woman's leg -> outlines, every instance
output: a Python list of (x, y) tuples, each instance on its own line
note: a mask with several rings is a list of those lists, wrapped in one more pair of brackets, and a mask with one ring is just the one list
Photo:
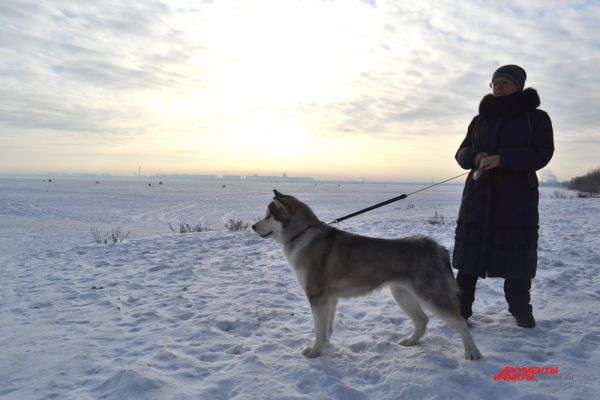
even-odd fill
[(509, 312), (516, 318), (518, 326), (529, 328), (533, 328), (536, 324), (532, 312), (532, 307), (530, 304), (530, 297), (531, 279), (514, 279), (506, 278), (504, 284), (505, 297), (509, 307)]

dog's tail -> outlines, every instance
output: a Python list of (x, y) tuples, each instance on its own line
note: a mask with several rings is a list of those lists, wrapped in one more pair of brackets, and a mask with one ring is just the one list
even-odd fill
[(454, 279), (454, 275), (450, 260), (449, 252), (447, 248), (443, 246), (440, 246), (439, 250), (440, 252), (440, 256), (444, 265), (449, 272), (453, 279)]
[(450, 291), (450, 295), (448, 299), (448, 307), (453, 309), (458, 312), (460, 307), (460, 300), (461, 290), (456, 282), (452, 266), (451, 265), (449, 252), (447, 248), (443, 246), (439, 246), (439, 256), (441, 261), (444, 265), (445, 269), (448, 273), (447, 277)]

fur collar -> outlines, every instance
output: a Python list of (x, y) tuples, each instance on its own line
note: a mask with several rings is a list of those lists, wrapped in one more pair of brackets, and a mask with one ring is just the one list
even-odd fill
[(494, 97), (491, 93), (485, 96), (480, 103), (479, 108), (479, 114), (486, 118), (511, 117), (521, 115), (534, 110), (540, 105), (540, 99), (536, 90), (532, 88), (528, 88), (509, 95), (498, 97)]

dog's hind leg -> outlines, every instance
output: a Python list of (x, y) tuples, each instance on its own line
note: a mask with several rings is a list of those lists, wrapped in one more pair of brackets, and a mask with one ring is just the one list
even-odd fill
[(428, 318), (423, 311), (418, 299), (411, 291), (395, 285), (390, 287), (390, 292), (398, 304), (412, 320), (415, 326), (412, 335), (408, 338), (404, 339), (399, 342), (400, 345), (409, 346), (416, 345), (421, 337), (424, 335), (428, 321)]
[(306, 347), (301, 353), (307, 357), (312, 358), (320, 356), (324, 347), (328, 342), (333, 322), (331, 320), (335, 313), (335, 307), (338, 300), (324, 296), (316, 298), (309, 298), (309, 299), (314, 321), (315, 339), (311, 346)]
[(479, 360), (482, 356), (471, 335), (467, 325), (457, 309), (451, 309), (441, 305), (428, 304), (428, 307), (437, 315), (441, 318), (451, 327), (458, 331), (463, 341), (465, 358), (469, 360)]

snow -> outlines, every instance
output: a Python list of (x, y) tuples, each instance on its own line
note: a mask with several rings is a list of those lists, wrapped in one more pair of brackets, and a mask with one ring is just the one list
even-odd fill
[[(433, 315), (427, 332), (419, 346), (403, 348), (396, 343), (411, 332), (412, 325), (386, 291), (341, 302), (332, 343), (321, 358), (307, 359), (299, 353), (312, 337), (312, 320), (307, 302), (279, 247), (249, 231), (229, 232), (222, 227), (229, 217), (250, 222), (263, 214), (274, 188), (305, 200), (323, 220), (328, 221), (383, 200), (418, 189), (424, 185), (383, 184), (287, 183), (211, 182), (166, 181), (161, 185), (135, 180), (53, 180), (0, 178), (0, 399), (401, 399), (590, 399), (599, 397), (600, 387), (596, 375), (600, 368), (600, 203), (598, 199), (556, 198), (555, 189), (541, 188), (539, 266), (531, 295), (538, 326), (530, 330), (517, 327), (505, 304), (501, 279), (488, 279), (479, 281), (471, 332), (484, 357), (478, 361), (465, 361), (459, 336)], [(343, 229), (370, 236), (397, 237), (419, 234), (429, 235), (451, 249), (462, 186), (446, 184), (339, 224)], [(552, 379), (512, 382), (493, 381), (505, 366), (559, 367), (559, 374)], [(114, 244), (95, 244), (89, 229), (108, 231), (117, 227), (132, 233), (125, 242)], [(211, 231), (191, 234), (173, 234), (167, 226), (181, 222), (209, 224)], [(427, 223), (435, 212), (444, 217), (444, 224)]]

